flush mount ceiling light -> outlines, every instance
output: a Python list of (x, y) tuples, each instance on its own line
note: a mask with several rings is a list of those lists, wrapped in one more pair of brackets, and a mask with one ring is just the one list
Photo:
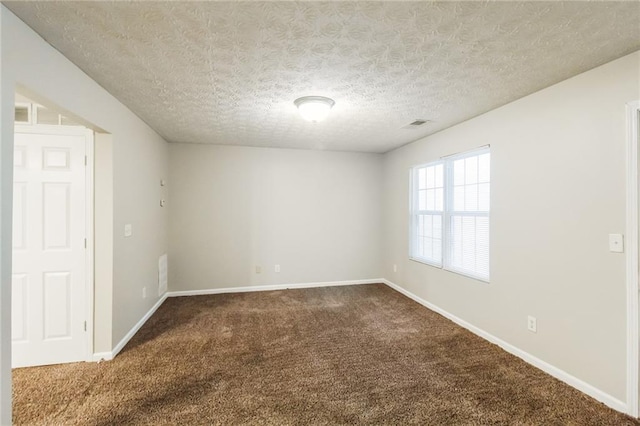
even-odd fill
[(298, 109), (301, 116), (306, 120), (312, 122), (318, 122), (324, 120), (328, 115), (331, 109), (334, 105), (335, 101), (329, 98), (320, 96), (305, 96), (295, 100), (294, 103)]

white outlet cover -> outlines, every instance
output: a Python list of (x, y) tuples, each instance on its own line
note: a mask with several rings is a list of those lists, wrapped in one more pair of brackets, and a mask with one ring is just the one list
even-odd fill
[(130, 224), (125, 224), (124, 229), (124, 235), (125, 237), (129, 237), (132, 236), (132, 225)]
[(537, 320), (536, 318), (532, 316), (528, 316), (527, 323), (527, 327), (529, 331), (536, 333), (537, 331)]
[(621, 234), (609, 234), (609, 248), (610, 252), (619, 253), (623, 253), (624, 251), (624, 242), (623, 235)]
[(280, 265), (278, 264), (276, 264), (274, 269), (276, 273), (279, 273), (280, 271)]

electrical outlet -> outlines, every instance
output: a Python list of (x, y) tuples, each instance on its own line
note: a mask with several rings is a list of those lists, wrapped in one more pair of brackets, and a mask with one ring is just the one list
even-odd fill
[(393, 264), (393, 271), (394, 273), (397, 272), (397, 264)]
[(260, 274), (261, 272), (261, 266), (256, 266), (255, 269), (256, 274)]
[(132, 236), (132, 225), (130, 224), (125, 224), (124, 229), (124, 235), (125, 237), (129, 237)]
[(276, 273), (280, 273), (280, 265), (278, 264), (276, 264), (274, 268), (274, 269)]
[(147, 297), (147, 288), (145, 287), (143, 287), (142, 292), (142, 297), (145, 298)]
[(623, 235), (621, 234), (609, 234), (609, 250), (610, 252), (619, 253), (623, 253), (624, 251), (624, 244)]
[(538, 332), (537, 331), (537, 320), (536, 318), (532, 316), (528, 316), (527, 322), (527, 326), (528, 330), (534, 333)]

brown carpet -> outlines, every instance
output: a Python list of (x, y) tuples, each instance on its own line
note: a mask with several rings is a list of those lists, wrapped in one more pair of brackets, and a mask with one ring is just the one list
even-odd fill
[(83, 363), (14, 370), (14, 420), (16, 424), (82, 425), (141, 424), (415, 424), (440, 425), (499, 424), (536, 425), (640, 425), (637, 421), (614, 411), (381, 284), (371, 285), (173, 298), (167, 300), (113, 362)]

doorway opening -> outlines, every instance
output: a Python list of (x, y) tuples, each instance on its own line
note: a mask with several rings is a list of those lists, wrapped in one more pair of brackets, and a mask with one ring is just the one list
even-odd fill
[(53, 109), (47, 107), (16, 93), (14, 143), (12, 301), (12, 368), (91, 360), (93, 356), (93, 159), (94, 132)]

